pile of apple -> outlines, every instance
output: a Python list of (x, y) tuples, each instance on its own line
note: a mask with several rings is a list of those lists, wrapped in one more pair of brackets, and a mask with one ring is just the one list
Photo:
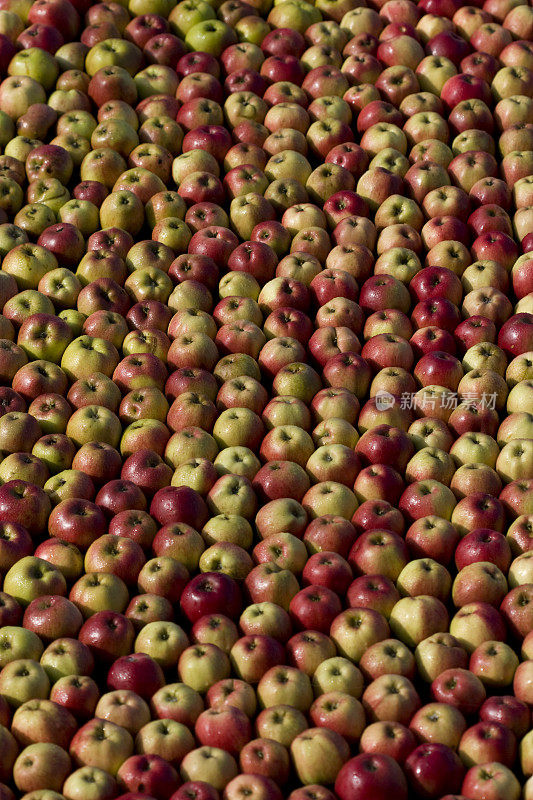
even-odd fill
[(0, 0), (0, 800), (533, 800), (533, 7), (524, 0), (272, 0)]

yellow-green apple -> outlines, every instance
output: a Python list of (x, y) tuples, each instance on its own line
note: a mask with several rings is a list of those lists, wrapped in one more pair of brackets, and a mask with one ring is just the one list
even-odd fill
[(68, 777), (62, 787), (62, 791), (67, 800), (81, 800), (81, 798), (87, 798), (87, 800), (102, 800), (107, 797), (112, 795), (116, 790), (116, 784), (114, 778), (108, 773), (98, 768), (86, 766), (73, 771)]
[(183, 651), (178, 663), (178, 673), (182, 681), (192, 688), (201, 693), (205, 693), (212, 684), (219, 680), (229, 677), (230, 673), (230, 663), (227, 655), (215, 645), (205, 644), (201, 645), (193, 645)]
[(428, 637), (447, 630), (448, 622), (448, 615), (444, 605), (438, 598), (425, 595), (421, 595), (413, 597), (405, 597), (398, 601), (392, 610), (390, 617), (391, 628), (398, 638), (409, 646), (415, 647)]
[(265, 708), (280, 705), (290, 705), (299, 711), (306, 712), (312, 704), (313, 694), (310, 679), (306, 674), (293, 667), (275, 666), (270, 669), (262, 676), (257, 688), (257, 693), (260, 704)]
[(333, 783), (340, 769), (349, 757), (349, 747), (345, 739), (337, 732), (328, 728), (317, 727), (319, 728), (311, 728), (295, 737), (291, 744), (291, 755), (295, 770), (300, 780), (304, 784), (314, 783), (327, 784)]
[(43, 651), (43, 645), (36, 633), (15, 625), (4, 625), (2, 633), (2, 642), (5, 654), (0, 661), (0, 666), (4, 666), (14, 660), (22, 658), (30, 658), (34, 660), (39, 660)]
[[(504, 634), (504, 628), (500, 614), (487, 602), (473, 600), (472, 602), (463, 606), (457, 613), (450, 623), (450, 630), (470, 652), (476, 647), (491, 638), (501, 640)], [(503, 595), (504, 591), (503, 586), (498, 594)], [(471, 569), (477, 565), (471, 565)]]
[(457, 667), (466, 668), (468, 661), (468, 655), (455, 637), (447, 633), (438, 633), (428, 637), (417, 645), (415, 652), (415, 657), (419, 673), (423, 679), (429, 682), (433, 680), (445, 670)]
[(467, 726), (465, 718), (457, 708), (441, 703), (433, 702), (425, 705), (416, 712), (412, 718), (409, 726), (419, 741), (427, 743), (438, 743), (443, 744), (455, 750)]
[(319, 663), (312, 678), (314, 693), (317, 698), (330, 692), (347, 694), (357, 699), (361, 696), (363, 689), (363, 677), (359, 669), (350, 661), (347, 658), (336, 656)]
[(389, 631), (388, 623), (383, 615), (370, 609), (360, 608), (358, 609), (350, 609), (339, 614), (332, 624), (330, 634), (341, 654), (358, 662), (365, 651), (370, 645), (387, 638)]
[(233, 756), (220, 748), (205, 746), (201, 746), (189, 752), (182, 761), (180, 769), (180, 775), (184, 781), (202, 781), (209, 784), (215, 789), (220, 792), (238, 775), (238, 766)]
[(295, 708), (281, 704), (277, 704), (269, 707), (260, 712), (257, 718), (256, 723), (257, 731), (260, 736), (270, 739), (288, 747), (296, 736), (308, 727), (306, 719), (302, 712)]
[(71, 762), (68, 753), (61, 747), (56, 744), (39, 742), (29, 745), (21, 751), (13, 767), (13, 780), (18, 790), (24, 792), (33, 792), (41, 790), (59, 791), (71, 770)]
[(266, 601), (259, 603), (255, 603), (247, 606), (241, 615), (239, 621), (239, 625), (244, 635), (252, 635), (257, 634), (271, 636), (282, 642), (286, 641), (289, 637), (292, 631), (292, 627), (288, 613), (280, 606), (270, 601)]
[(518, 658), (512, 649), (505, 642), (489, 641), (483, 643), (474, 650), (470, 658), (469, 667), (472, 671), (476, 675), (488, 686), (503, 687), (510, 685), (519, 662)]
[(152, 712), (157, 718), (175, 721), (189, 728), (194, 727), (195, 722), (199, 715), (205, 708), (201, 696), (191, 687), (183, 683), (175, 683), (167, 685), (155, 693), (151, 701)]
[(50, 689), (50, 683), (46, 672), (39, 663), (31, 659), (17, 659), (5, 665), (0, 673), (0, 689), (11, 707), (18, 707), (29, 700), (34, 699), (47, 699)]
[(9, 569), (4, 579), (4, 591), (12, 595), (17, 601), (26, 606), (33, 600), (44, 594), (50, 594), (64, 595), (66, 591), (66, 582), (60, 571), (44, 560), (33, 556), (26, 556), (19, 561)]
[(135, 750), (141, 754), (155, 754), (177, 766), (186, 754), (194, 748), (194, 738), (188, 728), (180, 722), (170, 718), (151, 720), (140, 729), (135, 738)]

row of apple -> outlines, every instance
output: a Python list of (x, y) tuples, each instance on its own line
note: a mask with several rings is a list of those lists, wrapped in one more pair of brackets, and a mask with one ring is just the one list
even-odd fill
[(506, 0), (461, 8), (449, 0), (391, 0), (368, 9), (348, 0), (210, 3), (131, 0), (130, 4), (71, 4), (66, 0), (2, 0), (0, 11), (0, 133), (3, 140), (0, 245), (2, 417), (0, 423), (1, 604), (0, 740), (6, 755), (0, 777), (28, 800), (138, 798), (310, 798), (352, 800), (390, 795), (436, 798), (459, 791), (472, 800), (514, 798), (531, 793), (531, 530), (533, 486), (531, 417), (532, 261), (533, 57), (531, 8)]

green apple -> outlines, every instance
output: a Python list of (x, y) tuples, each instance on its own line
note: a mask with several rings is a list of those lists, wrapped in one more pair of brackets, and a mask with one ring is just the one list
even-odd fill
[[(244, 240), (249, 240), (253, 229), (258, 223), (271, 219), (275, 216), (272, 206), (262, 195), (252, 192), (250, 192), (232, 199), (230, 207), (230, 216), (231, 224), (236, 233)], [(253, 295), (247, 294), (241, 296), (251, 296)], [(254, 294), (254, 300), (258, 296)]]
[(77, 135), (89, 140), (98, 123), (94, 117), (90, 112), (83, 110), (77, 110), (63, 114), (58, 120), (56, 128), (58, 135)]
[(348, 659), (340, 656), (335, 656), (324, 661), (317, 667), (312, 678), (312, 682), (314, 693), (316, 698), (323, 694), (333, 692), (339, 692), (344, 693), (359, 699), (362, 694), (364, 686), (363, 676), (359, 668)]
[(37, 289), (40, 280), (50, 271), (57, 268), (58, 264), (54, 255), (44, 247), (27, 242), (16, 246), (5, 256), (2, 265), (2, 270), (14, 277), (20, 290)]
[(204, 693), (215, 683), (230, 676), (231, 670), (229, 658), (223, 651), (214, 645), (208, 644), (193, 645), (185, 649), (179, 658), (178, 669), (180, 680), (199, 693)]
[(170, 26), (172, 32), (183, 40), (193, 26), (202, 22), (216, 19), (216, 14), (212, 6), (203, 0), (183, 0), (174, 7), (169, 15), (168, 19)]
[(128, 6), (129, 11), (132, 16), (138, 16), (146, 14), (153, 14), (168, 18), (174, 6), (174, 0), (130, 0)]
[(70, 467), (76, 451), (74, 443), (65, 435), (48, 435), (40, 438), (35, 444), (32, 451), (32, 455), (37, 457), (47, 468), (52, 475)]
[(268, 16), (267, 21), (273, 28), (290, 28), (298, 31), (303, 34), (312, 25), (322, 21), (322, 15), (319, 9), (304, 0), (285, 0), (282, 3), (276, 4)]
[(82, 333), (84, 323), (87, 318), (86, 315), (72, 308), (66, 309), (59, 312), (58, 316), (62, 319), (66, 321), (69, 326), (74, 337), (80, 337)]
[(61, 366), (71, 381), (89, 377), (92, 373), (101, 372), (110, 378), (119, 362), (119, 353), (112, 343), (100, 338), (82, 335), (69, 344), (63, 354)]
[(91, 136), (91, 148), (96, 149), (109, 147), (120, 154), (123, 158), (127, 158), (133, 149), (139, 145), (139, 139), (137, 133), (127, 122), (121, 119), (108, 118), (101, 121), (94, 130)]
[(203, 746), (193, 750), (184, 757), (180, 769), (181, 776), (184, 781), (202, 781), (208, 783), (221, 794), (231, 780), (237, 776), (239, 771), (235, 759), (226, 751), (220, 748), (207, 746)]
[(192, 51), (201, 51), (206, 52), (218, 58), (225, 49), (231, 45), (237, 43), (238, 39), (234, 30), (228, 24), (216, 19), (211, 19), (196, 23), (190, 28), (185, 37), (185, 43)]
[(48, 91), (53, 88), (59, 75), (59, 66), (53, 55), (41, 48), (35, 47), (20, 50), (11, 60), (8, 67), (8, 74), (12, 76), (27, 76), (37, 81)]
[(271, 30), (270, 26), (267, 22), (254, 14), (242, 18), (235, 23), (235, 31), (240, 42), (245, 42), (254, 44), (260, 46), (263, 40)]
[(94, 667), (94, 661), (92, 656), (82, 644), (75, 639), (64, 637), (50, 643), (43, 653), (40, 659), (40, 664), (44, 669), (51, 683), (55, 684), (60, 678), (72, 675), (87, 675), (91, 673)]
[(170, 216), (163, 219), (156, 224), (152, 232), (152, 236), (154, 240), (169, 247), (177, 253), (185, 253), (192, 235), (190, 228), (183, 220), (178, 217), (172, 217)]
[(12, 480), (18, 479), (26, 481), (42, 488), (49, 476), (49, 471), (45, 464), (36, 456), (18, 452), (9, 454), (0, 464), (0, 483), (6, 483)]
[(122, 614), (128, 603), (129, 599), (128, 589), (120, 577), (110, 573), (89, 572), (82, 576), (73, 586), (70, 595), (70, 599), (78, 607), (85, 619), (98, 611), (111, 610)]
[[(172, 763), (179, 764), (182, 760), (195, 746), (195, 740), (189, 728), (184, 724), (164, 716), (160, 719), (155, 719), (143, 726), (136, 736), (135, 744), (137, 753), (142, 754), (155, 754)], [(68, 800), (94, 800), (83, 796), (73, 798), (69, 797)]]
[(78, 109), (80, 105), (84, 106), (86, 101), (84, 103), (85, 94), (81, 90), (72, 88), (62, 90), (58, 89), (52, 92), (48, 98), (48, 105), (58, 114), (68, 113), (70, 111)]
[(296, 772), (302, 784), (319, 784), (326, 785), (334, 783), (337, 774), (350, 755), (350, 749), (346, 740), (338, 733), (326, 727), (314, 727), (301, 733), (292, 741), (290, 749), (292, 758)]
[(31, 659), (35, 661), (39, 660), (43, 651), (43, 645), (38, 635), (33, 632), (22, 627), (5, 625), (0, 630), (0, 669), (4, 667), (6, 664), (19, 659)]
[(60, 209), (70, 198), (70, 194), (67, 188), (56, 178), (47, 178), (33, 181), (29, 184), (27, 191), (27, 198), (30, 203), (42, 203), (47, 206), (57, 215)]
[(26, 235), (36, 239), (42, 233), (45, 228), (56, 223), (57, 219), (56, 215), (53, 210), (43, 203), (31, 203), (22, 207), (16, 215), (14, 219), (14, 224), (24, 231)]
[(0, 106), (3, 112), (7, 114), (13, 121), (17, 120), (27, 112), (28, 108), (36, 103), (46, 103), (46, 93), (44, 88), (38, 81), (27, 75), (17, 75), (5, 78), (0, 85)]
[(116, 784), (112, 776), (103, 770), (95, 767), (83, 766), (71, 773), (63, 785), (62, 790), (63, 796), (68, 800), (102, 800), (102, 798), (112, 797), (116, 789)]
[(66, 71), (72, 69), (83, 71), (84, 69), (86, 55), (90, 48), (81, 42), (68, 42), (60, 47), (55, 53), (55, 57), (62, 71)]
[(9, 115), (4, 111), (0, 111), (0, 146), (5, 147), (15, 136), (15, 126), (13, 121)]
[(108, 195), (103, 202), (100, 208), (100, 223), (103, 229), (114, 226), (120, 228), (135, 236), (138, 234), (142, 227), (144, 220), (144, 208), (142, 202), (134, 193), (127, 190), (119, 190)]
[(31, 699), (47, 699), (50, 691), (50, 683), (45, 671), (41, 665), (32, 659), (17, 659), (7, 664), (0, 673), (0, 695), (4, 697), (12, 707), (18, 707)]
[(60, 571), (43, 559), (32, 556), (26, 556), (11, 567), (4, 578), (4, 591), (14, 597), (21, 605), (26, 606), (34, 599), (45, 594), (65, 595), (67, 588), (65, 579)]
[(141, 69), (143, 59), (141, 50), (134, 44), (128, 40), (116, 38), (109, 38), (94, 45), (89, 51), (86, 57), (85, 66), (85, 70), (89, 76), (93, 77), (99, 69), (108, 66), (119, 66), (125, 69), (133, 76)]
[(21, 208), (24, 201), (24, 194), (22, 189), (18, 183), (12, 178), (5, 176), (0, 176), (0, 209), (6, 213), (11, 219)]
[(78, 448), (87, 443), (95, 441), (107, 443), (116, 448), (119, 444), (122, 434), (122, 429), (119, 418), (110, 410), (102, 406), (90, 405), (76, 410), (70, 418), (67, 425), (66, 434)]
[(126, 162), (119, 152), (106, 145), (106, 146), (94, 149), (85, 156), (80, 166), (80, 177), (82, 181), (97, 181), (104, 184), (107, 189), (111, 190), (118, 178), (127, 168)]
[(285, 666), (274, 666), (264, 674), (257, 685), (257, 697), (262, 707), (267, 708), (280, 704), (290, 706), (304, 713), (308, 711), (313, 701), (313, 692), (309, 676), (295, 667)]
[(31, 289), (27, 289), (15, 295), (8, 300), (4, 306), (3, 314), (11, 319), (16, 319), (17, 324), (21, 324), (30, 316), (40, 313), (54, 315), (54, 307), (50, 299), (36, 290)]
[(260, 737), (272, 740), (288, 748), (297, 735), (308, 729), (308, 724), (306, 718), (303, 713), (296, 708), (282, 704), (277, 704), (263, 710), (259, 715), (256, 721), (257, 732)]
[(47, 273), (40, 281), (38, 287), (38, 291), (49, 297), (57, 308), (62, 309), (68, 309), (72, 308), (76, 305), (78, 296), (83, 286), (77, 277), (70, 269), (59, 267)]
[(184, 630), (176, 623), (164, 621), (154, 621), (144, 626), (139, 633), (135, 641), (134, 650), (138, 653), (144, 653), (152, 657), (164, 669), (174, 666), (183, 652), (189, 646), (189, 640)]
[(15, 222), (14, 224), (8, 223), (3, 223), (0, 227), (0, 257), (2, 258), (15, 247), (28, 242), (28, 235), (25, 229), (20, 226)]
[(100, 220), (98, 207), (91, 202), (86, 200), (71, 199), (61, 207), (59, 214), (59, 218), (61, 222), (72, 224), (79, 229), (84, 237), (88, 237), (98, 229)]

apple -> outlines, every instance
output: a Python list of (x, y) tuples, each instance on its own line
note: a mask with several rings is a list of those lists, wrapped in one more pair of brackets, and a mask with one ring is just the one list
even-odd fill
[(134, 755), (124, 761), (117, 773), (118, 786), (132, 792), (139, 788), (142, 792), (149, 791), (154, 795), (160, 796), (165, 795), (169, 796), (172, 791), (179, 785), (179, 779), (177, 771), (160, 756), (150, 754), (148, 755)]
[(336, 778), (343, 765), (349, 758), (349, 747), (345, 739), (338, 733), (328, 728), (317, 727), (309, 729), (295, 737), (291, 744), (291, 754), (295, 770), (301, 782), (306, 784), (319, 782), (321, 784), (332, 784)]
[(195, 733), (198, 740), (202, 745), (221, 747), (234, 755), (238, 755), (246, 743), (250, 741), (251, 735), (250, 723), (245, 713), (232, 705), (224, 709), (218, 708), (211, 708), (201, 713), (195, 724)]
[(498, 722), (510, 730), (519, 738), (524, 734), (528, 727), (529, 721), (527, 706), (520, 700), (511, 695), (491, 696), (482, 704), (479, 714), (481, 720), (489, 722)]
[(445, 702), (457, 708), (464, 714), (474, 713), (484, 701), (486, 696), (485, 688), (478, 678), (464, 668), (451, 668), (441, 673), (431, 684), (432, 697), (439, 702)]
[(487, 792), (496, 800), (506, 797), (516, 800), (520, 797), (520, 784), (511, 770), (501, 763), (493, 761), (479, 766), (471, 767), (466, 774), (461, 788), (462, 792), (475, 797), (487, 796)]
[(114, 779), (106, 772), (97, 768), (89, 767), (82, 767), (72, 772), (63, 785), (63, 791), (70, 800), (77, 800), (82, 797), (96, 798), (100, 797), (104, 798), (112, 796), (116, 789), (116, 784)]
[(367, 796), (367, 792), (372, 792), (372, 796), (377, 800), (388, 797), (392, 791), (396, 796), (405, 800), (408, 795), (407, 782), (401, 769), (391, 756), (380, 754), (361, 754), (349, 760), (338, 773), (335, 783), (335, 793), (342, 800), (357, 800)]
[(109, 692), (101, 696), (95, 710), (95, 715), (99, 718), (111, 721), (125, 728), (134, 736), (150, 718), (150, 713), (147, 705), (144, 700), (134, 692), (127, 690), (117, 690), (119, 691)]
[(82, 615), (73, 603), (65, 598), (58, 595), (44, 595), (33, 600), (27, 607), (24, 614), (23, 623), (25, 628), (39, 634), (45, 642), (64, 637), (75, 638), (83, 622)]
[(71, 769), (71, 763), (68, 753), (57, 745), (50, 743), (37, 743), (26, 746), (19, 755), (13, 767), (13, 780), (19, 791), (35, 791), (47, 789), (53, 791), (61, 788)]
[(417, 711), (410, 722), (410, 728), (420, 741), (428, 743), (439, 743), (447, 746), (455, 750), (467, 726), (465, 719), (459, 710), (452, 706), (439, 703), (429, 703)]

